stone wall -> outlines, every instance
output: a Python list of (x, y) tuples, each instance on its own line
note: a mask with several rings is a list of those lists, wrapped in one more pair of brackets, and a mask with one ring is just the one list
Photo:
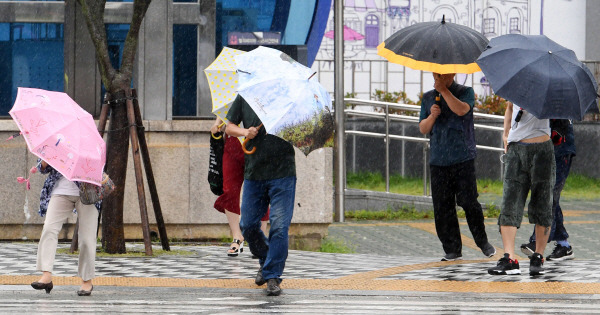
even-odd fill
[[(212, 207), (217, 196), (211, 193), (207, 180), (209, 153), (209, 129), (213, 121), (199, 120), (177, 120), (173, 121), (144, 121), (151, 160), (164, 219), (169, 238), (182, 239), (214, 239), (230, 236), (225, 216)], [(22, 137), (0, 142), (0, 171), (0, 240), (13, 239), (38, 239), (44, 219), (37, 214), (40, 192), (45, 176), (38, 173), (31, 176), (31, 190), (26, 191), (24, 185), (16, 182), (17, 176), (27, 176), (27, 172), (36, 162), (36, 157), (29, 152)], [(328, 224), (332, 222), (333, 203), (332, 148), (324, 148), (313, 152), (307, 157), (296, 149), (297, 187), (294, 215), (290, 232), (295, 243), (309, 243), (326, 235)], [(132, 160), (130, 151), (124, 208), (124, 218), (126, 239), (141, 239), (140, 214)], [(18, 130), (13, 120), (0, 120), (0, 139), (6, 139)], [(146, 196), (150, 223), (155, 224), (153, 209), (146, 183)], [(71, 226), (66, 225), (61, 237), (69, 238)], [(68, 222), (75, 223), (75, 215)], [(158, 231), (153, 225), (151, 230)]]

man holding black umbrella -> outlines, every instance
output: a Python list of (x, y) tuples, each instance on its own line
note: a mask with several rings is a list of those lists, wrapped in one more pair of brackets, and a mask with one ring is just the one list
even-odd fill
[(460, 85), (454, 82), (455, 73), (445, 74), (432, 73), (435, 81), (434, 89), (424, 94), (421, 109), (419, 127), (421, 133), (431, 135), (430, 144), (431, 150), (430, 161), (432, 197), (433, 201), (435, 222), (437, 234), (442, 244), (445, 254), (441, 260), (446, 261), (462, 259), (462, 244), (456, 209), (456, 204), (462, 207), (465, 212), (469, 228), (477, 245), (487, 257), (493, 256), (496, 252), (495, 248), (488, 242), (481, 205), (478, 201), (478, 197), (474, 161), (476, 154), (473, 119), (474, 93), (473, 88)]

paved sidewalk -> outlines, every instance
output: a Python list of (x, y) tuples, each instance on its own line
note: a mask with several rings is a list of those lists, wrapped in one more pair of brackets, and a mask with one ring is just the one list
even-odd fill
[[(506, 305), (517, 306), (515, 313), (530, 313), (543, 308), (545, 313), (600, 313), (594, 305), (600, 295), (599, 232), (600, 202), (566, 203), (564, 214), (576, 259), (562, 262), (546, 262), (547, 274), (535, 278), (528, 275), (528, 259), (521, 257), (521, 276), (489, 276), (486, 271), (500, 256), (500, 238), (494, 218), (486, 221), (489, 238), (499, 253), (491, 259), (484, 257), (474, 244), (465, 221), (461, 220), (464, 260), (453, 262), (441, 262), (441, 246), (435, 235), (433, 221), (336, 223), (329, 227), (329, 238), (342, 240), (355, 249), (356, 254), (335, 254), (291, 250), (287, 261), (282, 286), (284, 292), (281, 297), (264, 297), (264, 286), (258, 287), (252, 282), (259, 265), (247, 250), (238, 257), (226, 257), (224, 246), (172, 246), (194, 253), (186, 256), (136, 257), (119, 258), (97, 257), (95, 287), (92, 297), (85, 301), (74, 294), (80, 280), (76, 278), (77, 256), (57, 254), (54, 276), (55, 289), (48, 295), (30, 288), (28, 284), (40, 278), (35, 269), (36, 243), (0, 243), (0, 312), (80, 312), (88, 307), (92, 312), (181, 313), (225, 314), (238, 312), (259, 313), (275, 312), (333, 314), (398, 314), (405, 312), (412, 314), (443, 314), (505, 311)], [(525, 241), (532, 229), (531, 225), (525, 223), (518, 232), (518, 244)], [(142, 248), (142, 244), (128, 244), (129, 248)], [(553, 244), (548, 245), (546, 255), (552, 251)]]

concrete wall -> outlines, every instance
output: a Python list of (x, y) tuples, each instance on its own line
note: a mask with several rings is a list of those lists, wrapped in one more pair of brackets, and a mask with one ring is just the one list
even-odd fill
[[(209, 144), (209, 128), (213, 121), (199, 120), (144, 121), (151, 159), (164, 218), (169, 238), (190, 239), (221, 238), (230, 235), (225, 215), (214, 210), (213, 206), (216, 196), (212, 194), (207, 183)], [(31, 176), (31, 190), (26, 192), (24, 184), (17, 183), (16, 176), (27, 176), (27, 172), (36, 162), (36, 157), (29, 152), (22, 136), (0, 144), (0, 217), (0, 239), (39, 239), (43, 219), (37, 213), (40, 192), (45, 176), (38, 173)], [(311, 153), (307, 158), (296, 149), (297, 181), (296, 202), (291, 233), (296, 240), (305, 237), (320, 240), (326, 233), (328, 224), (332, 222), (333, 193), (332, 182), (332, 148), (324, 148)], [(132, 161), (130, 152), (124, 209), (124, 218), (126, 238), (133, 239), (141, 239), (140, 216)], [(6, 139), (18, 130), (13, 120), (0, 120), (0, 139)], [(149, 192), (145, 190), (151, 224), (155, 223)], [(68, 238), (68, 226), (64, 231), (64, 237)], [(75, 216), (68, 221), (75, 222)]]
[(596, 0), (586, 0), (586, 20), (585, 28), (586, 26), (585, 55), (585, 60), (600, 60), (600, 36), (597, 35), (600, 34), (600, 23), (598, 23), (598, 17), (600, 17), (600, 2)]

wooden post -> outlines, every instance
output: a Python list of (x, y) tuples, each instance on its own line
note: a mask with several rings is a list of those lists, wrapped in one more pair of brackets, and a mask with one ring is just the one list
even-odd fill
[(132, 91), (128, 90), (126, 104), (128, 121), (130, 128), (130, 133), (132, 149), (132, 153), (138, 193), (138, 198), (140, 209), (141, 221), (146, 255), (151, 257), (152, 253), (148, 216), (146, 204), (144, 182), (141, 165), (139, 145), (139, 141), (133, 104), (131, 92)]
[[(108, 110), (110, 106), (108, 102), (110, 94), (106, 93), (104, 103), (102, 107), (99, 119), (98, 128), (99, 133), (102, 138), (105, 131), (106, 124), (108, 119)], [(70, 249), (70, 253), (74, 253), (78, 248), (78, 239), (79, 219), (78, 215), (76, 222), (74, 230), (71, 244)], [(100, 224), (101, 214), (100, 211), (98, 218), (97, 231), (96, 235), (98, 235), (98, 228)]]
[(165, 224), (163, 219), (161, 206), (159, 200), (151, 163), (146, 139), (143, 126), (139, 104), (137, 100), (137, 93), (135, 89), (132, 90), (133, 100), (133, 105), (136, 123), (140, 128), (137, 129), (138, 133), (142, 157), (152, 202), (153, 207), (163, 250), (169, 251), (170, 249)]

